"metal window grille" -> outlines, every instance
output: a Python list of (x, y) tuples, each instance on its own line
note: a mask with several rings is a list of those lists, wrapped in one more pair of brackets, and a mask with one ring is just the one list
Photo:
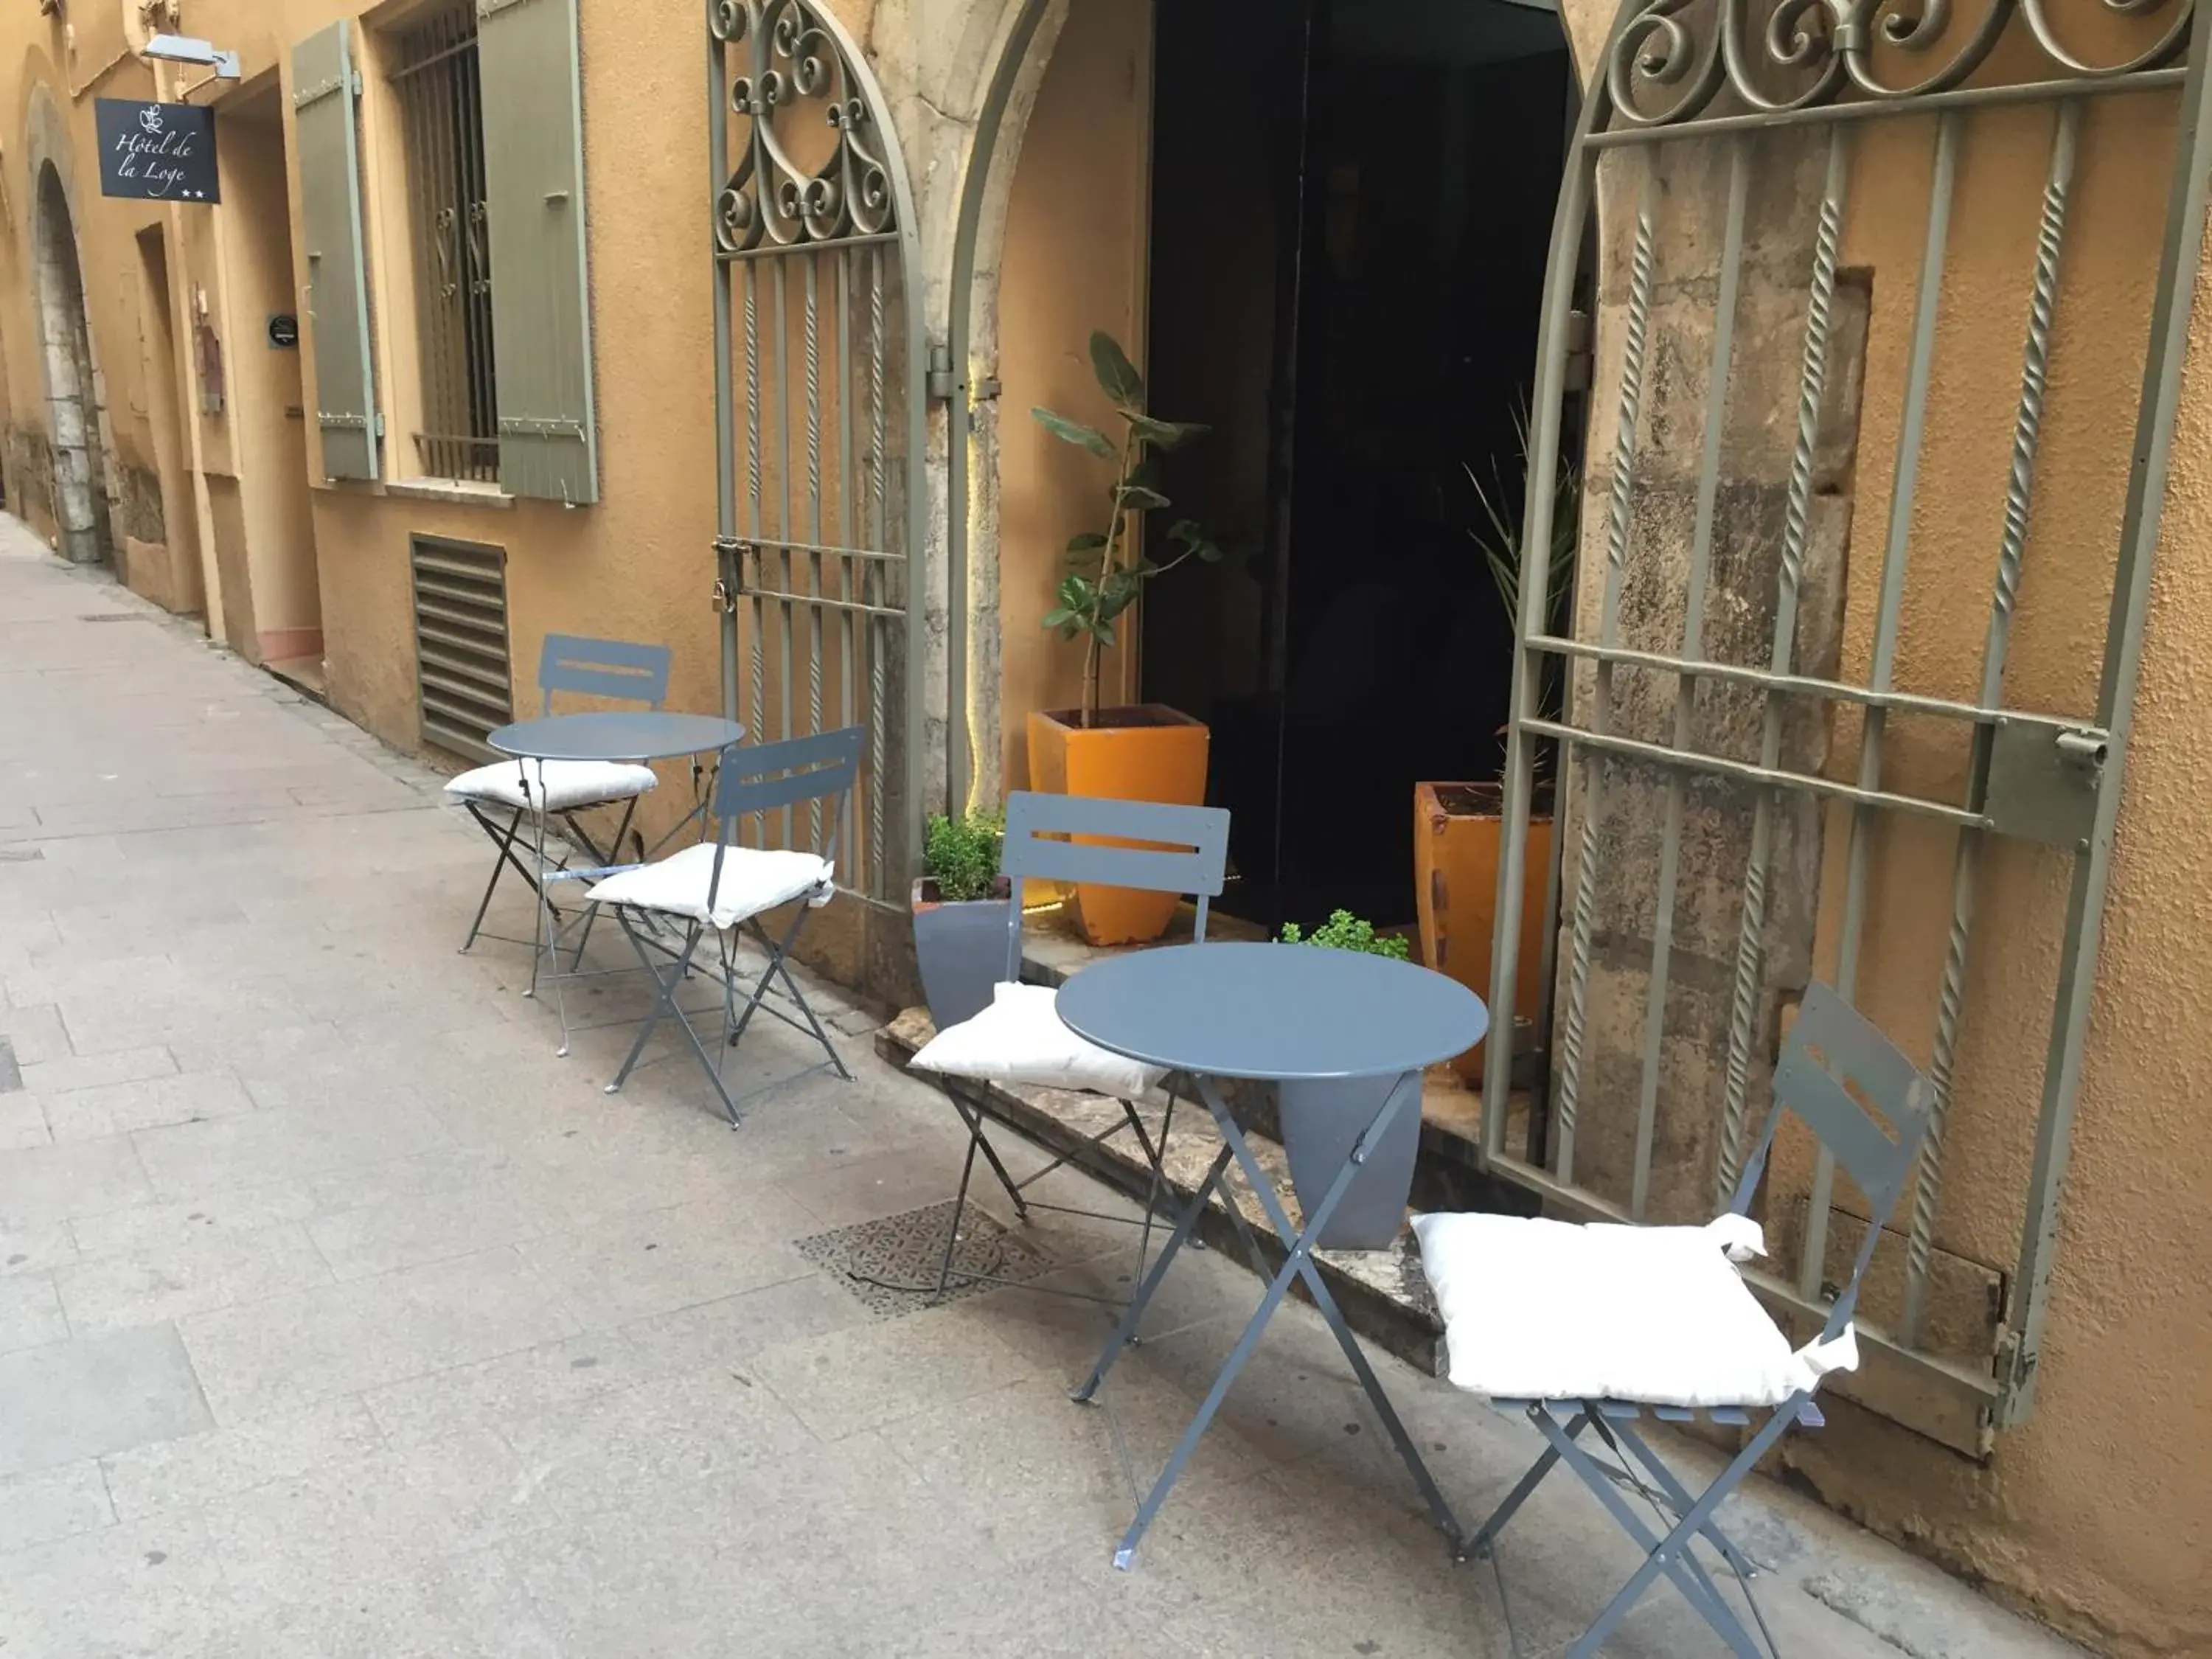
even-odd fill
[(484, 742), (485, 735), (513, 719), (503, 550), (419, 534), (411, 539), (410, 549), (421, 732), (424, 742), (482, 761), (497, 758)]
[(500, 472), (481, 89), (474, 9), (465, 4), (445, 8), (398, 36), (392, 81), (401, 110), (407, 158), (408, 202), (414, 225), (416, 309), (422, 380), (422, 429), (414, 434), (419, 464), (429, 476), (496, 482)]

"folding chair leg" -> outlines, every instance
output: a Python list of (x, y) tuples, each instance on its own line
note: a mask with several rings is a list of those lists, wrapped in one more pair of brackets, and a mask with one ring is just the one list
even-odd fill
[[(1624, 1420), (1607, 1425), (1609, 1431), (1644, 1468), (1673, 1505), (1678, 1516), (1691, 1506), (1692, 1500), (1672, 1472), (1640, 1437), (1632, 1424)], [(1701, 1534), (1721, 1553), (1738, 1577), (1747, 1580), (1757, 1575), (1759, 1569), (1716, 1524), (1708, 1524)]]
[(690, 928), (683, 951), (672, 965), (668, 977), (664, 981), (643, 942), (640, 940), (627, 915), (617, 912), (617, 919), (658, 988), (655, 1001), (640, 1028), (631, 1048), (614, 1079), (605, 1087), (605, 1093), (617, 1093), (635, 1066), (653, 1033), (665, 1012), (674, 1009), (674, 999), (689, 969), (690, 960), (702, 937), (702, 930), (696, 923)]
[(617, 912), (638, 957), (659, 984), (659, 994), (616, 1079), (606, 1086), (606, 1093), (617, 1092), (634, 1068), (649, 1037), (663, 1018), (672, 1018), (701, 1065), (722, 1105), (725, 1115), (733, 1129), (742, 1122), (737, 1102), (731, 1095), (717, 1062), (723, 1051), (720, 1044), (711, 1054), (676, 1000), (692, 968), (694, 957), (706, 933), (702, 923), (690, 925), (684, 949), (672, 964), (665, 981), (653, 967), (652, 954), (624, 911)]
[(460, 952), (466, 953), (477, 940), (495, 890), (509, 864), (530, 884), (534, 893), (538, 885), (531, 872), (514, 854), (513, 848), (520, 835), (523, 814), (518, 808), (504, 829), (495, 824), (473, 800), (465, 803), (470, 813), (495, 846), (497, 855)]
[(950, 1224), (936, 1289), (929, 1299), (932, 1305), (942, 1300), (951, 1278), (952, 1264), (958, 1241), (960, 1223), (963, 1216), (978, 1146), (982, 1144), (981, 1136), (971, 1124), (969, 1142), (963, 1162), (963, 1171)]
[[(571, 831), (592, 858), (595, 865), (604, 866), (616, 863), (624, 836), (628, 834), (636, 812), (641, 797), (634, 795), (629, 798), (623, 816), (611, 844), (611, 853), (602, 851), (594, 844), (572, 813), (562, 815)], [(574, 967), (580, 969), (588, 939), (598, 913), (598, 906), (588, 906), (575, 951)]]
[(947, 1091), (947, 1098), (951, 1100), (971, 1137), (971, 1152), (980, 1150), (1015, 1208), (1018, 1219), (1026, 1222), (1030, 1218), (1029, 1206), (1021, 1190), (1021, 1184), (1013, 1179), (988, 1138), (981, 1110)]
[(1577, 1443), (1567, 1438), (1548, 1411), (1531, 1413), (1537, 1427), (1646, 1553), (1644, 1560), (1582, 1638), (1565, 1650), (1563, 1659), (1592, 1659), (1657, 1576), (1664, 1572), (1720, 1638), (1742, 1659), (1765, 1659), (1731, 1608), (1721, 1598), (1691, 1553), (1696, 1537), (1705, 1531), (1717, 1509), (1796, 1418), (1795, 1400), (1778, 1411), (1662, 1538), (1656, 1536), (1604, 1470), (1594, 1462)]
[(839, 1077), (849, 1082), (852, 1076), (787, 966), (787, 956), (810, 911), (802, 903), (781, 942), (772, 941), (756, 919), (744, 924), (769, 956), (744, 1011), (726, 1038), (727, 1047), (736, 1047), (775, 978), (781, 977), (787, 993), (805, 1019), (808, 1027)]
[[(1520, 1507), (1559, 1462), (1560, 1453), (1548, 1445), (1524, 1475), (1473, 1537), (1459, 1548), (1455, 1557), (1462, 1563), (1486, 1554)], [(1590, 1423), (1589, 1413), (1578, 1412), (1564, 1431), (1568, 1440), (1575, 1440)]]

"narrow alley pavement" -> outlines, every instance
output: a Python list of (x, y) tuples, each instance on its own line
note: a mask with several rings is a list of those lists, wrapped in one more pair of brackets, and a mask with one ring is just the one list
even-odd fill
[[(93, 573), (65, 568), (10, 518), (0, 537), (0, 1659), (489, 1659), (863, 1656), (1504, 1656), (1512, 1650), (1490, 1567), (1452, 1568), (1320, 1322), (1302, 1307), (1279, 1319), (1128, 1574), (1109, 1567), (1136, 1470), (1149, 1479), (1258, 1294), (1249, 1277), (1212, 1255), (1186, 1256), (1102, 1410), (1066, 1400), (1105, 1331), (1097, 1306), (999, 1289), (926, 1310), (840, 1272), (864, 1223), (895, 1260), (903, 1217), (951, 1197), (963, 1140), (942, 1099), (875, 1060), (866, 1014), (831, 998), (855, 1082), (817, 1077), (764, 1097), (733, 1134), (690, 1064), (665, 1060), (605, 1095), (637, 1005), (635, 988), (584, 1000), (573, 1053), (559, 1060), (552, 1011), (525, 998), (526, 951), (501, 943), (455, 952), (489, 864), (486, 843), (439, 795), (439, 778)], [(2075, 1650), (1810, 1504), (1769, 1486), (1733, 1505), (1738, 1537), (1768, 1563), (1759, 1602), (1784, 1650), (1814, 1659), (2039, 1659)], [(1582, 1492), (1557, 1482), (1508, 1535), (1502, 1569), (1522, 1653), (1555, 1653), (1626, 1575), (1624, 1540)], [(1531, 1431), (1382, 1358), (1381, 1370), (1462, 1517), (1478, 1516), (1527, 1462)], [(1023, 1235), (1045, 1283), (1112, 1293), (1133, 1257), (1127, 1229), (1067, 1221)], [(1670, 1659), (1717, 1651), (1677, 1596), (1647, 1599), (1612, 1651)], [(795, 1066), (805, 1051), (779, 1027), (748, 1038), (742, 1064)], [(529, 915), (512, 894), (494, 915), (514, 933)], [(1075, 1202), (1110, 1201), (1075, 1177), (1057, 1177)]]

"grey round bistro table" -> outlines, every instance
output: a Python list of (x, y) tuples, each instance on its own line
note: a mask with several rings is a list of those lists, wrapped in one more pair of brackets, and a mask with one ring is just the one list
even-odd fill
[(717, 716), (653, 710), (628, 710), (553, 715), (512, 723), (490, 732), (484, 741), (495, 750), (521, 759), (548, 761), (641, 763), (718, 751), (744, 740), (747, 733), (742, 724)]
[[(487, 733), (486, 744), (522, 764), (531, 761), (634, 763), (716, 753), (743, 742), (747, 734), (743, 724), (718, 716), (651, 709), (635, 709), (550, 715), (512, 723)], [(556, 881), (591, 879), (612, 872), (630, 816), (626, 812), (612, 848), (605, 851), (585, 842), (593, 863), (583, 868), (547, 866), (544, 844), (548, 812), (536, 812), (534, 854), (537, 915), (531, 987), (524, 994), (535, 997), (547, 958), (561, 951), (563, 930), (548, 890)], [(706, 799), (698, 790), (696, 768), (694, 806), (645, 854), (648, 860), (706, 812)], [(593, 915), (587, 910), (575, 949), (575, 972), (552, 975), (556, 981), (580, 975), (582, 957)], [(567, 1024), (563, 1002), (562, 1055), (568, 1053)], [(580, 838), (584, 832), (571, 821), (570, 828)]]
[[(1218, 943), (1136, 951), (1082, 969), (1058, 991), (1055, 1008), (1067, 1027), (1104, 1049), (1189, 1074), (1223, 1140), (1221, 1148), (1075, 1400), (1090, 1401), (1136, 1331), (1145, 1308), (1234, 1161), (1256, 1196), (1285, 1254), (1259, 1307), (1116, 1549), (1115, 1565), (1129, 1567), (1138, 1543), (1294, 1279), (1303, 1279), (1440, 1526), (1456, 1544), (1459, 1527), (1380, 1385), (1311, 1257), (1352, 1193), (1364, 1181), (1388, 1211), (1386, 1240), (1395, 1233), (1418, 1138), (1421, 1078), (1425, 1067), (1463, 1052), (1486, 1036), (1489, 1015), (1480, 999), (1452, 980), (1404, 961), (1300, 944)], [(1277, 1082), (1304, 1224), (1297, 1228), (1216, 1086), (1221, 1079)], [(1259, 1268), (1259, 1246), (1232, 1195), (1224, 1191), (1224, 1206)], [(1376, 1168), (1393, 1145), (1393, 1127), (1404, 1170)]]

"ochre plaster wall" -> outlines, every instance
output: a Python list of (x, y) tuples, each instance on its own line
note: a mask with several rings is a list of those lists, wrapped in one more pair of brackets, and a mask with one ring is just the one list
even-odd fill
[[(1119, 437), (1122, 427), (1096, 383), (1086, 344), (1094, 328), (1112, 333), (1140, 366), (1144, 363), (1150, 145), (1151, 0), (1072, 0), (1019, 149), (1007, 213), (1000, 301), (1000, 398), (998, 550), (1001, 670), (998, 689), (1006, 787), (1026, 787), (1025, 719), (1031, 710), (1076, 707), (1082, 693), (1083, 641), (1065, 641), (1039, 627), (1068, 568), (1063, 550), (1072, 535), (1103, 530), (1111, 464), (1054, 439), (1029, 416), (1032, 406), (1048, 406)], [(1135, 694), (1137, 616), (1133, 610), (1100, 665), (1101, 702), (1128, 702)]]

